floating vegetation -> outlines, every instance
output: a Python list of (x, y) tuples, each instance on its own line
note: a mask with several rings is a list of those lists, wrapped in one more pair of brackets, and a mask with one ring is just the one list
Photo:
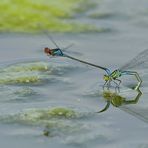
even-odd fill
[(57, 137), (57, 136), (62, 138), (58, 139), (61, 140), (68, 144), (73, 143), (77, 144), (81, 144), (84, 142), (88, 142), (88, 140), (96, 139), (102, 140), (102, 136), (105, 140), (110, 141), (110, 138), (107, 136), (112, 137), (111, 133), (109, 136), (108, 131), (109, 129), (102, 134), (102, 132), (94, 132), (94, 129), (96, 131), (97, 127), (101, 129), (105, 129), (104, 125), (95, 123), (97, 124), (93, 126), (92, 127), (92, 123), (90, 121), (84, 119), (88, 119), (89, 117), (93, 118), (92, 117), (94, 113), (90, 112), (86, 112), (81, 110), (69, 107), (67, 107), (61, 106), (63, 107), (59, 107), (41, 108), (37, 108), (25, 110), (21, 112), (2, 116), (0, 116), (0, 120), (2, 123), (9, 124), (17, 124), (30, 127), (32, 128), (32, 126), (37, 127), (40, 129), (38, 134), (46, 136), (50, 138)]
[(9, 66), (3, 69), (3, 71), (8, 72), (19, 72), (34, 71), (45, 71), (49, 70), (49, 64), (44, 62), (33, 62), (31, 63), (30, 63), (26, 64), (28, 63), (23, 63), (12, 65)]
[(48, 114), (53, 117), (61, 117), (68, 118), (72, 118), (76, 117), (76, 114), (73, 110), (64, 108), (54, 108), (53, 110), (49, 111), (49, 113)]
[(36, 62), (38, 63), (31, 63), (11, 65), (5, 68), (1, 68), (0, 71), (0, 76), (1, 74), (0, 80), (0, 84), (15, 84), (32, 83), (36, 83), (41, 81), (41, 76), (39, 74), (40, 72), (49, 70), (47, 64), (43, 63)]
[(51, 64), (44, 62), (26, 62), (22, 63), (19, 63), (10, 65), (5, 67), (1, 67), (0, 70), (0, 84), (40, 84), (46, 81), (46, 82), (49, 81), (60, 80), (66, 82), (64, 78), (62, 78), (62, 75), (66, 72), (67, 74), (69, 70), (70, 71), (75, 67), (69, 67), (69, 65), (63, 65), (58, 66), (58, 64)]
[(58, 133), (77, 131), (78, 132), (81, 128), (79, 123), (74, 122), (72, 121), (78, 119), (87, 115), (87, 114), (84, 113), (84, 115), (81, 113), (72, 109), (63, 107), (53, 107), (55, 108), (39, 109), (29, 109), (25, 111), (16, 114), (10, 115), (5, 115), (5, 117), (2, 117), (0, 118), (1, 122), (8, 123), (18, 123), (24, 125), (32, 125), (44, 127), (45, 129), (43, 132), (44, 136), (45, 135), (51, 131), (53, 132), (53, 129)]
[(92, 9), (97, 5), (93, 2), (88, 0), (56, 0), (52, 1), (52, 0), (47, 1), (45, 0), (41, 0), (37, 1), (33, 0), (32, 1), (26, 0), (18, 1), (20, 0), (1, 0), (0, 5), (0, 12), (1, 16), (0, 19), (0, 31), (13, 32), (37, 32), (40, 30), (38, 26), (38, 24), (42, 24), (42, 28), (48, 30), (52, 32), (97, 32), (103, 32), (105, 28), (97, 28), (96, 26), (88, 24), (73, 22), (76, 18), (77, 14), (80, 14)]
[(28, 76), (30, 75), (26, 76), (25, 75), (23, 76), (13, 74), (11, 75), (9, 76), (11, 77), (7, 76), (0, 79), (0, 84), (16, 84), (31, 83), (35, 83), (40, 82), (40, 78), (37, 76)]
[(81, 114), (80, 114), (77, 112), (69, 108), (59, 107), (54, 107), (56, 108), (39, 109), (29, 109), (25, 111), (21, 112), (17, 114), (12, 115), (8, 115), (8, 119), (7, 117), (4, 117), (3, 121), (10, 122), (17, 122), (25, 124), (34, 125), (34, 124), (37, 125), (35, 124), (42, 125), (48, 125), (49, 122), (49, 124), (58, 119), (60, 120), (65, 119), (75, 119), (80, 118)]

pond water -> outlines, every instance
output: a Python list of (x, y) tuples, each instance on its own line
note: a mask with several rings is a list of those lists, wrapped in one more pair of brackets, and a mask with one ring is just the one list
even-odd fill
[[(148, 74), (147, 69), (143, 69), (139, 72), (143, 82), (141, 89), (142, 95), (132, 104), (124, 105), (120, 107), (115, 107), (111, 104), (109, 109), (102, 113), (96, 113), (106, 105), (106, 101), (104, 97), (102, 87), (104, 83), (103, 79), (104, 71), (90, 67), (69, 59), (63, 58), (49, 58), (43, 52), (44, 47), (49, 47), (54, 48), (54, 46), (45, 35), (9, 34), (0, 34), (0, 76), (0, 138), (1, 147), (34, 147), (39, 148), (43, 147), (68, 148), (73, 148), (78, 147), (83, 148), (87, 148), (91, 147), (96, 148), (100, 147), (107, 148), (111, 147), (116, 148), (130, 147), (139, 148), (148, 148), (148, 143), (147, 139), (148, 135), (148, 103), (147, 99), (148, 95)], [(92, 63), (107, 67), (113, 70), (123, 65), (142, 51), (148, 47), (147, 36), (148, 38), (148, 21), (147, 16), (148, 12), (147, 8), (148, 4), (146, 0), (137, 1), (139, 0), (103, 0), (100, 5), (99, 10), (102, 14), (101, 17), (97, 15), (97, 9), (87, 13), (94, 13), (95, 18), (90, 18), (83, 16), (78, 16), (77, 20), (111, 28), (103, 33), (51, 34), (61, 48), (74, 42), (74, 46), (68, 49), (67, 53), (78, 58), (88, 61)], [(137, 96), (137, 92), (132, 89), (130, 82), (135, 83), (133, 76), (123, 80), (120, 90), (119, 95), (125, 98), (132, 100)], [(112, 93), (114, 93), (114, 89), (111, 89)]]

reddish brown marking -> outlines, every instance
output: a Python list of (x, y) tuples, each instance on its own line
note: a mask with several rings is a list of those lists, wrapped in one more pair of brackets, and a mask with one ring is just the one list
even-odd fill
[(51, 48), (50, 50), (47, 46), (46, 48), (45, 46), (44, 51), (48, 56), (50, 54), (51, 56)]

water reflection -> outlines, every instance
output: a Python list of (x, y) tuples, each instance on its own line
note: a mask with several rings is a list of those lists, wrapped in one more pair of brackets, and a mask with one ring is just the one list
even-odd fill
[(110, 108), (110, 104), (111, 104), (116, 107), (119, 107), (125, 105), (134, 104), (138, 103), (140, 97), (141, 97), (142, 93), (139, 88), (138, 90), (135, 91), (137, 91), (137, 95), (132, 99), (129, 100), (129, 99), (120, 95), (116, 92), (106, 91), (104, 91), (102, 95), (106, 101), (107, 103), (105, 107), (101, 110), (96, 113), (99, 113), (103, 112), (107, 110), (108, 110), (109, 106)]

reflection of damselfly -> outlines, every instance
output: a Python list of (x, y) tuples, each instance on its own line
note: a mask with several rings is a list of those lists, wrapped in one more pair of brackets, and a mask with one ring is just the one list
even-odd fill
[(111, 82), (115, 83), (115, 88), (119, 88), (120, 84), (121, 84), (121, 80), (119, 79), (118, 78), (124, 75), (134, 75), (138, 82), (135, 88), (135, 90), (138, 90), (141, 85), (142, 81), (142, 80), (139, 75), (136, 71), (131, 71), (127, 69), (129, 69), (142, 64), (148, 59), (148, 50), (145, 50), (139, 54), (132, 60), (124, 66), (118, 69), (117, 69), (112, 72), (107, 68), (97, 65), (84, 61), (68, 55), (60, 48), (59, 47), (51, 37), (52, 36), (48, 36), (51, 41), (53, 42), (56, 47), (55, 49), (47, 48), (49, 47), (44, 48), (44, 52), (48, 55), (55, 57), (65, 57), (73, 60), (78, 61), (85, 64), (98, 68), (104, 70), (107, 74), (104, 75), (104, 78), (105, 82), (103, 86), (103, 88), (106, 87), (109, 89), (111, 85)]
[(142, 93), (138, 88), (137, 93), (138, 93), (133, 99), (129, 100), (124, 97), (123, 97), (120, 95), (116, 93), (113, 93), (109, 91), (105, 91), (103, 92), (103, 96), (105, 99), (107, 103), (105, 107), (101, 110), (96, 113), (100, 113), (105, 111), (110, 107), (110, 103), (111, 104), (116, 107), (124, 108), (125, 105), (136, 104), (139, 100), (140, 96), (141, 98)]

